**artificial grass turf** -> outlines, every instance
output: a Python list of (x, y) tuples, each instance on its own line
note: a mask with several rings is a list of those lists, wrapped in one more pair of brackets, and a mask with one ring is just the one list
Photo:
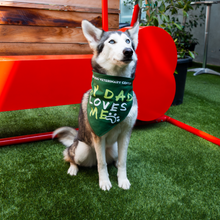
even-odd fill
[[(108, 193), (99, 189), (97, 168), (80, 168), (79, 174), (75, 178), (66, 174), (70, 164), (63, 162), (62, 156), (63, 146), (56, 141), (45, 141), (4, 147), (0, 148), (0, 219), (133, 219), (220, 219), (220, 167), (219, 163), (220, 151), (219, 147), (203, 139), (174, 126), (168, 123), (159, 123), (134, 128), (128, 150), (128, 159), (127, 163), (128, 177), (132, 185), (129, 191), (125, 191), (117, 187), (117, 169), (112, 165), (107, 166), (113, 187)], [(220, 108), (220, 77), (212, 75), (200, 75), (195, 77), (189, 72), (187, 79), (183, 105), (171, 107), (166, 114), (174, 118), (220, 138), (219, 112)], [(49, 131), (64, 125), (77, 126), (78, 105), (66, 106), (10, 112), (0, 112), (0, 133), (2, 137)]]

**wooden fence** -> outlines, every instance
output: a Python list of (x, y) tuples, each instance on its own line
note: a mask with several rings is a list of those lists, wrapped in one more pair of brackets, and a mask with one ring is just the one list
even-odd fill
[[(13, 1), (0, 1), (0, 56), (23, 55), (53, 55), (76, 54), (90, 54), (92, 53), (82, 33), (81, 26), (81, 20), (86, 19), (93, 23), (97, 27), (102, 27), (102, 15), (101, 0), (21, 0), (19, 1), (15, 0)], [(109, 30), (117, 30), (119, 26), (119, 0), (110, 0), (108, 3), (108, 8)]]

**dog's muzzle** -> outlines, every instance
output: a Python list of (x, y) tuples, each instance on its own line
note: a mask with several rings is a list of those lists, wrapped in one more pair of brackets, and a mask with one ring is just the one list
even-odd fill
[(123, 51), (123, 53), (126, 59), (127, 58), (131, 58), (133, 54), (133, 50), (130, 48), (125, 48)]
[(133, 50), (130, 48), (125, 48), (123, 51), (124, 57), (123, 62), (129, 62), (133, 60), (132, 58), (133, 54)]

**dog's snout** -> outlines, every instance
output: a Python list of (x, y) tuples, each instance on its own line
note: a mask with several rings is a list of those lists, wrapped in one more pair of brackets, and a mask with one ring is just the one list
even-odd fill
[(133, 54), (133, 50), (130, 48), (125, 48), (123, 51), (124, 56), (128, 58), (131, 58)]

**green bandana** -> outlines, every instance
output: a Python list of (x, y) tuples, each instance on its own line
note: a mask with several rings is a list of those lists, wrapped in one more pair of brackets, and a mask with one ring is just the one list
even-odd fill
[(97, 73), (93, 71), (92, 85), (92, 89), (90, 93), (87, 109), (88, 119), (91, 127), (96, 135), (101, 136), (105, 134), (119, 123), (126, 118), (132, 106), (133, 100), (133, 79), (124, 77), (112, 76)]

